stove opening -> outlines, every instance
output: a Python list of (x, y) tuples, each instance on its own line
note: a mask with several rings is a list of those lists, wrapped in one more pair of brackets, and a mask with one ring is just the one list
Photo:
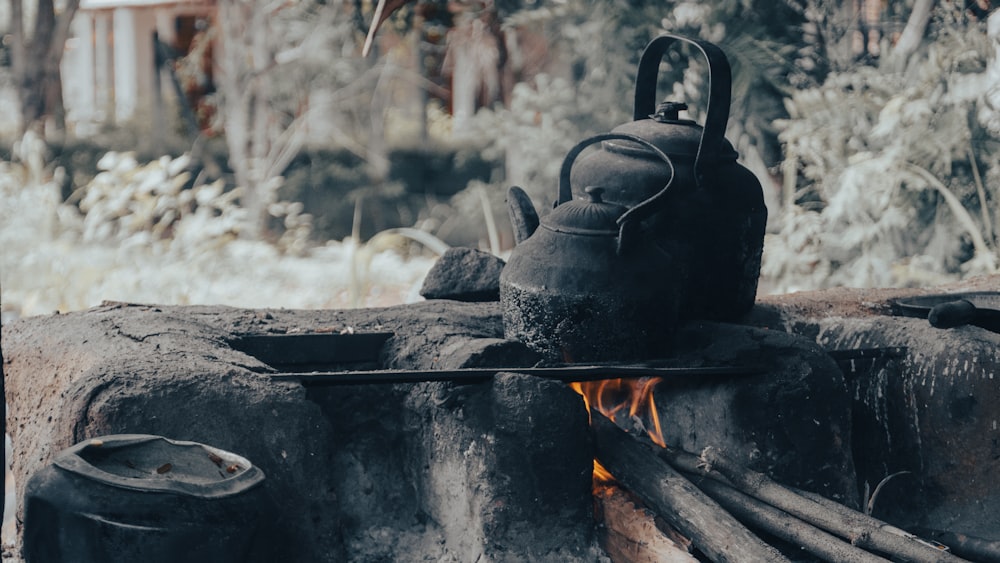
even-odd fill
[(382, 332), (367, 333), (313, 333), (291, 334), (258, 334), (242, 336), (229, 342), (231, 347), (256, 358), (279, 372), (288, 373), (299, 373), (382, 369), (381, 354), (384, 344), (394, 333)]

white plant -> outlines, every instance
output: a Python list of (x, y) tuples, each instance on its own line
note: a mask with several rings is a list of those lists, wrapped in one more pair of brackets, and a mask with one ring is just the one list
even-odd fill
[[(108, 300), (163, 304), (221, 304), (250, 307), (326, 308), (387, 305), (420, 299), (416, 292), (433, 259), (422, 254), (404, 257), (385, 244), (388, 234), (375, 246), (333, 241), (319, 245), (309, 242), (311, 219), (297, 202), (272, 201), (267, 208), (271, 216), (286, 226), (283, 237), (273, 242), (241, 240), (238, 235), (242, 225), (241, 189), (227, 189), (219, 182), (187, 189), (187, 156), (139, 163), (132, 154), (110, 153), (100, 161), (101, 172), (66, 203), (61, 200), (57, 175), (46, 172), (41, 156), (46, 148), (29, 138), (19, 144), (19, 162), (0, 162), (0, 284), (5, 318), (84, 309)], [(358, 266), (356, 253), (364, 249), (363, 267)]]

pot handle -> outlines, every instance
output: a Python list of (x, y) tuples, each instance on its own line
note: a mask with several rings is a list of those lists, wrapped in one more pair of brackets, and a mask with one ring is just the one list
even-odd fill
[(709, 94), (705, 122), (694, 165), (696, 181), (700, 187), (707, 168), (713, 166), (716, 157), (721, 151), (729, 115), (731, 100), (731, 69), (727, 57), (721, 49), (712, 43), (671, 34), (663, 34), (653, 39), (646, 47), (639, 62), (635, 86), (634, 109), (633, 120), (648, 119), (656, 110), (656, 88), (660, 62), (667, 49), (677, 42), (684, 42), (696, 47), (707, 59), (709, 67)]
[(652, 196), (627, 210), (617, 219), (619, 231), (618, 251), (620, 255), (627, 248), (640, 223), (659, 210), (672, 183), (675, 176), (675, 170), (671, 160), (663, 151), (648, 141), (635, 135), (620, 133), (603, 133), (585, 139), (570, 149), (563, 161), (560, 173), (558, 198), (555, 204), (557, 206), (572, 199), (572, 187), (570, 181), (570, 175), (573, 163), (583, 150), (595, 143), (610, 140), (627, 140), (641, 145), (655, 153), (667, 164), (670, 174), (662, 189)]

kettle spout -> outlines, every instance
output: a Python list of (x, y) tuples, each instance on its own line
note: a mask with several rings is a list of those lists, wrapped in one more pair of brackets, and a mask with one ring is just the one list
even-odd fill
[(507, 197), (508, 209), (516, 244), (519, 244), (531, 236), (539, 225), (539, 219), (536, 211), (530, 198), (524, 190), (517, 186), (512, 186), (508, 191)]

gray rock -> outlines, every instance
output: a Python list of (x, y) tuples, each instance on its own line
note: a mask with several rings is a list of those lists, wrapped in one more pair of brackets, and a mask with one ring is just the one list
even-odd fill
[(430, 270), (420, 291), (420, 295), (428, 299), (446, 299), (469, 302), (499, 301), (499, 275), (505, 264), (503, 260), (487, 252), (469, 248), (457, 247), (448, 250)]

